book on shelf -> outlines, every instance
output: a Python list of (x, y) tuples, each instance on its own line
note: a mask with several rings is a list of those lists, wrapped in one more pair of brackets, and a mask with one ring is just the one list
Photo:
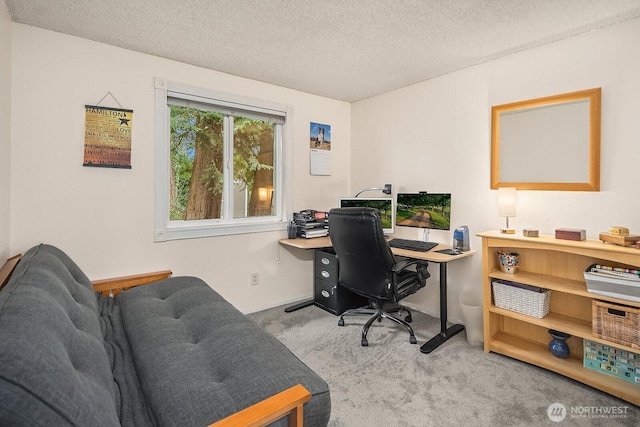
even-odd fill
[(590, 272), (595, 274), (607, 276), (611, 276), (633, 280), (640, 281), (640, 270), (623, 268), (613, 267), (602, 265), (596, 264), (595, 266), (591, 267)]

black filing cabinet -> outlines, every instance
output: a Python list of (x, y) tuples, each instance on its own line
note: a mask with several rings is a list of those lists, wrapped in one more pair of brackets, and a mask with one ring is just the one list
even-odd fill
[(338, 261), (334, 252), (329, 249), (315, 250), (314, 261), (314, 304), (319, 307), (335, 315), (339, 315), (348, 309), (360, 307), (368, 304), (367, 299), (348, 290), (342, 287), (338, 286)]

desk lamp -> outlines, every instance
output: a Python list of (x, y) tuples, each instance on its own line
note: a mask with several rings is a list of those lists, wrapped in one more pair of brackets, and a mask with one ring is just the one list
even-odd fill
[(509, 217), (515, 217), (516, 197), (516, 187), (500, 187), (498, 190), (498, 204), (499, 216), (504, 216), (506, 219), (506, 227), (501, 229), (500, 232), (503, 234), (515, 234), (515, 229), (509, 227)]
[(368, 191), (380, 190), (381, 191), (385, 194), (391, 195), (392, 191), (392, 184), (385, 184), (384, 187), (377, 187), (367, 188), (360, 191), (356, 193), (354, 197), (358, 197), (361, 193)]

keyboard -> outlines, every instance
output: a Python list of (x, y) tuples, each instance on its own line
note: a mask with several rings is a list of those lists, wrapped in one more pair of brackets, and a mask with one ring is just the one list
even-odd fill
[(395, 238), (388, 240), (389, 246), (395, 248), (416, 251), (425, 252), (429, 251), (439, 244), (436, 242), (429, 242), (414, 240)]

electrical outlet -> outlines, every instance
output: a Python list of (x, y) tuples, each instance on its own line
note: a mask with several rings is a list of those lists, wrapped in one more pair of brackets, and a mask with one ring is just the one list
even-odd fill
[(251, 273), (251, 277), (250, 282), (251, 286), (255, 286), (259, 284), (259, 273), (257, 272), (253, 272), (255, 273)]

